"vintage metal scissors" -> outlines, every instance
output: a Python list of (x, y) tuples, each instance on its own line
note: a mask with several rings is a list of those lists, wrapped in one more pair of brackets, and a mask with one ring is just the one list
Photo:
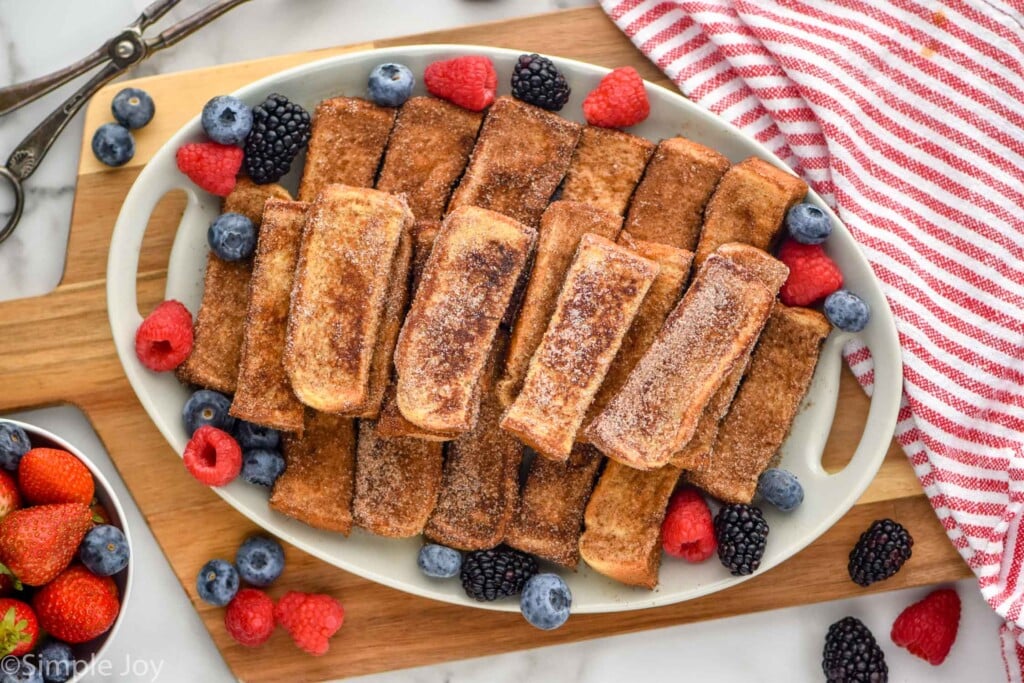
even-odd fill
[(247, 0), (220, 0), (168, 28), (152, 39), (145, 39), (141, 33), (178, 4), (181, 0), (157, 0), (144, 9), (138, 18), (105, 44), (81, 60), (65, 68), (44, 76), (0, 89), (0, 116), (15, 110), (63, 85), (99, 65), (104, 66), (47, 117), (21, 141), (0, 170), (0, 177), (13, 189), (14, 209), (0, 229), (0, 243), (14, 231), (22, 214), (25, 200), (23, 182), (32, 174), (63, 130), (90, 97), (106, 84), (155, 52), (173, 45)]

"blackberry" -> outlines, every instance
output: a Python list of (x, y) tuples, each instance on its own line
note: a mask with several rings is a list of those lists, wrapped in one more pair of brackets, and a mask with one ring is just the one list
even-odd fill
[(253, 108), (253, 122), (244, 147), (246, 173), (256, 184), (268, 184), (278, 180), (290, 170), (291, 163), (310, 137), (310, 115), (306, 110), (279, 94), (271, 94), (263, 103)]
[(519, 57), (511, 78), (512, 93), (516, 98), (533, 105), (552, 111), (562, 110), (572, 92), (564, 77), (558, 70), (550, 59), (537, 54), (523, 55)]
[(856, 583), (866, 587), (875, 582), (889, 578), (896, 573), (911, 556), (913, 539), (904, 527), (891, 519), (882, 519), (874, 522), (862, 535), (850, 554), (848, 568), (851, 579)]
[(490, 601), (519, 594), (527, 580), (538, 572), (538, 567), (535, 557), (507, 547), (499, 547), (493, 549), (468, 553), (463, 560), (460, 579), (467, 595), (479, 601)]
[(732, 504), (723, 506), (715, 517), (714, 528), (717, 541), (719, 558), (723, 565), (727, 567), (733, 576), (742, 576), (751, 574), (757, 570), (764, 552), (769, 529), (760, 509), (746, 504)]
[(830, 626), (825, 643), (822, 665), (827, 682), (846, 683), (886, 683), (888, 679), (888, 670), (883, 653), (872, 633), (861, 621), (854, 617), (846, 617)]

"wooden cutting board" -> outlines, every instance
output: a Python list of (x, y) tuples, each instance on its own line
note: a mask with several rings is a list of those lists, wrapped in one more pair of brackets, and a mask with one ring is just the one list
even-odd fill
[[(878, 477), (853, 510), (818, 541), (785, 564), (734, 589), (673, 606), (611, 615), (578, 615), (554, 633), (534, 630), (519, 616), (451, 606), (385, 588), (335, 568), (289, 547), (287, 571), (271, 592), (276, 597), (289, 589), (332, 593), (344, 602), (347, 621), (326, 655), (317, 659), (299, 652), (280, 629), (263, 649), (249, 650), (234, 643), (223, 629), (223, 610), (206, 606), (195, 597), (194, 575), (209, 557), (231, 558), (238, 543), (256, 527), (211, 492), (191, 479), (139, 404), (117, 360), (105, 310), (105, 270), (111, 230), (126, 192), (154, 151), (213, 95), (228, 92), (275, 71), (349, 50), (419, 43), (477, 43), (559, 55), (611, 67), (633, 64), (646, 79), (672, 87), (596, 7), (503, 22), (147, 78), (132, 83), (152, 93), (159, 111), (151, 124), (137, 133), (137, 155), (127, 166), (111, 170), (94, 161), (87, 136), (83, 143), (66, 270), (60, 287), (46, 296), (0, 303), (0, 413), (58, 403), (74, 403), (89, 416), (182, 583), (236, 676), (247, 681), (318, 680), (377, 672), (503, 652), (963, 578), (970, 572), (945, 536), (901, 451), (894, 442)], [(849, 549), (872, 520), (892, 516), (908, 527), (916, 540), (913, 557), (897, 576), (870, 589), (859, 588), (848, 579), (845, 568)], [(184, 205), (182, 196), (169, 195), (155, 212), (143, 248), (137, 285), (141, 310), (148, 311), (163, 298), (168, 251)], [(851, 454), (864, 425), (868, 401), (847, 372), (825, 460), (830, 469), (839, 469)], [(98, 93), (86, 114), (86, 133), (110, 120), (109, 101), (123, 82)]]

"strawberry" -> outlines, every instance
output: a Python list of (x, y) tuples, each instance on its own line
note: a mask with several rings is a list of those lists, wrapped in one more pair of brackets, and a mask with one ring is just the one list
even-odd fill
[(840, 269), (825, 252), (821, 245), (802, 244), (793, 240), (786, 240), (779, 249), (778, 258), (791, 270), (780, 291), (780, 299), (786, 306), (807, 306), (826, 297), (842, 287), (843, 279)]
[(109, 630), (121, 609), (116, 586), (110, 577), (98, 577), (79, 564), (68, 568), (34, 596), (33, 603), (41, 626), (49, 633), (59, 639), (72, 644), (86, 642), (95, 638)]
[(606, 75), (595, 89), (588, 94), (582, 104), (585, 117), (589, 124), (607, 128), (623, 128), (635, 125), (646, 119), (650, 112), (650, 106), (642, 78), (633, 67), (619, 67)]
[(898, 617), (894, 623), (891, 632), (891, 640), (898, 646), (906, 648), (910, 653), (936, 666), (944, 661), (956, 639), (961, 611), (961, 603), (955, 589), (941, 589), (932, 592), (922, 600), (907, 607)]
[(93, 477), (87, 467), (77, 458), (67, 451), (48, 448), (34, 448), (23, 456), (18, 471), (18, 484), (27, 502), (34, 504), (69, 503), (76, 502), (89, 505), (95, 493)]
[(0, 603), (0, 657), (13, 656), (17, 657), (30, 652), (38, 642), (40, 635), (39, 625), (35, 614), (30, 606), (23, 601), (9, 598), (1, 598)]
[(22, 499), (16, 483), (13, 477), (8, 473), (4, 471), (0, 471), (0, 520), (14, 510), (19, 509), (22, 504)]
[(211, 193), (222, 197), (230, 194), (236, 184), (236, 177), (243, 161), (243, 149), (232, 145), (224, 145), (212, 142), (187, 143), (177, 150), (176, 160), (179, 170), (186, 175), (199, 187)]
[(481, 56), (463, 56), (430, 63), (424, 71), (424, 82), (428, 91), (435, 96), (472, 111), (481, 111), (494, 102), (497, 84), (497, 75), (493, 64), (489, 58)]
[(93, 523), (90, 509), (87, 505), (79, 503), (60, 504), (36, 506), (13, 511), (0, 521), (0, 562), (17, 581), (30, 586), (41, 586), (48, 583), (68, 566), (78, 549), (80, 542)]

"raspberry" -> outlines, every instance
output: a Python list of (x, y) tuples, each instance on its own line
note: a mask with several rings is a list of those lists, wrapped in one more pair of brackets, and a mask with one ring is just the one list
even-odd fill
[(257, 647), (263, 644), (271, 637), (275, 624), (274, 615), (275, 607), (272, 599), (263, 592), (252, 588), (245, 588), (240, 590), (226, 608), (224, 621), (227, 632), (239, 643), (248, 647)]
[(716, 543), (711, 512), (703, 497), (695, 488), (685, 488), (676, 492), (672, 497), (662, 526), (663, 548), (670, 556), (682, 558), (689, 562), (702, 562), (714, 554)]
[(136, 331), (135, 348), (137, 357), (144, 366), (156, 372), (174, 371), (191, 353), (193, 342), (192, 316), (184, 305), (175, 300), (167, 300), (162, 303), (148, 315)]
[(288, 631), (297, 646), (309, 653), (317, 656), (325, 654), (330, 646), (328, 640), (342, 627), (344, 619), (344, 610), (341, 604), (331, 596), (323, 594), (310, 594), (292, 591), (280, 599), (274, 613), (277, 622)]
[(788, 306), (807, 306), (826, 297), (842, 287), (843, 281), (842, 273), (820, 245), (802, 244), (793, 240), (786, 240), (779, 249), (778, 257), (790, 270), (788, 277), (780, 291), (780, 300)]
[(242, 453), (237, 441), (229, 434), (219, 429), (206, 425), (198, 428), (186, 446), (183, 458), (186, 468), (197, 480), (209, 486), (223, 486), (231, 482), (239, 475), (242, 465)]
[(481, 111), (493, 103), (496, 94), (497, 76), (491, 59), (481, 56), (463, 56), (429, 64), (424, 71), (424, 82), (429, 93), (472, 111)]
[(638, 72), (633, 67), (621, 67), (612, 71), (603, 78), (596, 89), (590, 92), (583, 101), (583, 110), (588, 123), (595, 126), (610, 128), (623, 128), (635, 125), (646, 119), (651, 111), (643, 81)]
[(941, 589), (932, 592), (922, 600), (907, 607), (894, 622), (891, 632), (891, 640), (898, 646), (906, 648), (910, 653), (936, 666), (941, 664), (946, 658), (956, 638), (961, 612), (961, 602), (955, 590), (949, 589)]
[(227, 196), (234, 188), (237, 175), (243, 160), (243, 151), (239, 147), (209, 142), (187, 144), (178, 149), (176, 159), (179, 170), (185, 174), (199, 187), (218, 196)]

